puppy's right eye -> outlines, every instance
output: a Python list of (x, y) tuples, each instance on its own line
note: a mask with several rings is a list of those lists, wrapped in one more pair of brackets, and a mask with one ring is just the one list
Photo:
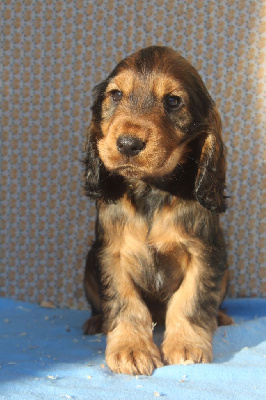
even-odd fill
[(114, 90), (111, 92), (111, 96), (114, 102), (119, 102), (122, 98), (122, 92), (118, 90)]
[(182, 105), (182, 101), (181, 97), (172, 95), (167, 95), (165, 99), (165, 103), (166, 107), (170, 110), (174, 110), (179, 108)]

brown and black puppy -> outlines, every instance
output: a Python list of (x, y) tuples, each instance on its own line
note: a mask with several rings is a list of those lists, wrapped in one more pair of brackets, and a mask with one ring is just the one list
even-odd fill
[[(226, 289), (226, 257), (223, 235), (219, 225), (218, 214), (225, 211), (224, 187), (225, 183), (225, 161), (220, 118), (213, 102), (199, 75), (189, 62), (170, 48), (154, 46), (141, 50), (121, 61), (106, 79), (96, 87), (86, 150), (86, 192), (89, 197), (97, 199), (96, 239), (88, 255), (85, 276), (85, 288), (87, 297), (92, 307), (92, 318), (85, 323), (84, 332), (90, 334), (102, 331), (107, 334), (106, 360), (109, 367), (116, 372), (131, 374), (151, 374), (154, 368), (167, 364), (212, 362), (212, 336), (217, 324), (218, 310)], [(161, 350), (152, 342), (153, 322), (165, 322), (165, 335)], [(219, 314), (224, 323), (230, 323), (230, 318)]]

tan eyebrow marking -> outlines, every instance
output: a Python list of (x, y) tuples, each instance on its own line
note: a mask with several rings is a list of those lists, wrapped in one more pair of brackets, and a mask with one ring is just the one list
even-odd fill
[(106, 89), (107, 93), (113, 90), (119, 90), (125, 93), (126, 94), (128, 94), (132, 92), (134, 87), (134, 83), (136, 80), (136, 74), (132, 71), (127, 69), (118, 73), (111, 81), (108, 85)]

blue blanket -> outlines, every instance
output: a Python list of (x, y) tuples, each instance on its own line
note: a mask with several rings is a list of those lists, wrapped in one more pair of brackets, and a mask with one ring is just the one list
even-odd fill
[[(266, 299), (243, 299), (229, 300), (224, 303), (228, 312), (234, 319), (237, 325), (218, 328), (214, 338), (214, 360), (213, 364), (181, 365), (167, 366), (156, 370), (151, 377), (119, 375), (112, 373), (106, 365), (104, 353), (106, 343), (105, 336), (101, 335), (86, 337), (82, 335), (82, 325), (89, 314), (85, 311), (41, 308), (37, 305), (1, 298), (0, 306), (0, 399), (17, 400), (53, 400), (57, 399), (96, 400), (135, 400), (173, 399), (214, 400), (256, 400), (266, 399)], [(161, 340), (163, 333), (159, 330), (154, 333), (156, 342)]]

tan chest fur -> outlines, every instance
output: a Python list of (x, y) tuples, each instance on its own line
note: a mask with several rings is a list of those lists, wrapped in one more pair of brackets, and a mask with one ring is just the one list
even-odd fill
[(152, 220), (148, 223), (147, 219), (137, 212), (130, 202), (125, 199), (120, 202), (119, 208), (115, 205), (101, 205), (99, 212), (99, 218), (104, 232), (103, 237), (105, 250), (101, 257), (104, 265), (108, 268), (112, 268), (117, 269), (116, 273), (121, 276), (125, 274), (130, 275), (135, 283), (143, 290), (150, 294), (154, 294), (164, 292), (169, 294), (174, 292), (180, 284), (183, 278), (185, 271), (188, 267), (190, 259), (190, 255), (187, 246), (187, 241), (186, 236), (182, 231), (182, 227), (175, 223), (175, 205), (169, 206), (157, 211), (153, 216)]

